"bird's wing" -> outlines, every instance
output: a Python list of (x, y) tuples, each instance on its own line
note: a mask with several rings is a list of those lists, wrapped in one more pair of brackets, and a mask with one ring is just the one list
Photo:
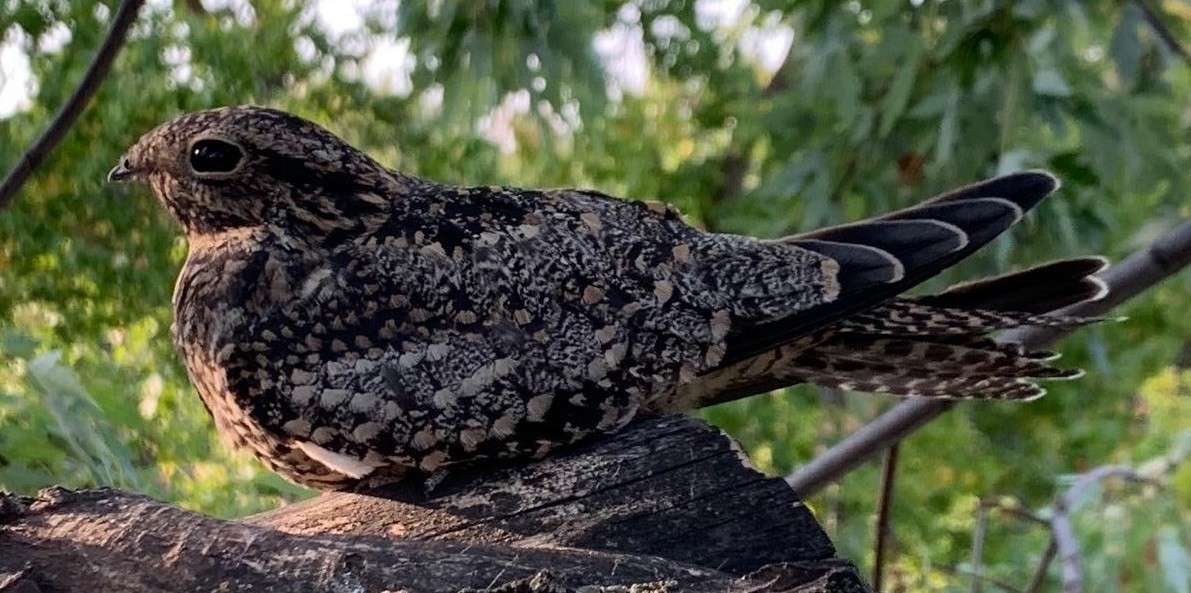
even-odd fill
[[(226, 375), (226, 389), (255, 422), (287, 446), (348, 478), (359, 479), (394, 465), (430, 471), (461, 460), (541, 454), (595, 432), (611, 430), (629, 419), (644, 395), (643, 377), (629, 375), (625, 330), (605, 332), (599, 320), (564, 308), (558, 303), (514, 304), (508, 316), (476, 317), (478, 295), (455, 294), (433, 307), (413, 291), (380, 292), (376, 283), (353, 283), (350, 276), (359, 271), (345, 267), (330, 273), (317, 269), (291, 283), (301, 295), (247, 326), (216, 355)], [(330, 482), (324, 477), (291, 470), (290, 476), (320, 488)], [(267, 282), (261, 282), (258, 292), (270, 290)]]
[(987, 399), (1030, 399), (1044, 392), (1032, 379), (1060, 379), (1078, 376), (1078, 371), (1053, 368), (1047, 364), (1058, 356), (1046, 351), (1030, 352), (1016, 344), (993, 341), (989, 334), (1026, 325), (1067, 329), (1102, 320), (1053, 314), (1055, 310), (1078, 302), (1102, 298), (1107, 292), (1104, 282), (1094, 276), (1108, 264), (1102, 257), (1083, 257), (1046, 263), (1029, 269), (951, 287), (941, 293), (919, 297), (901, 297), (870, 310), (847, 317), (820, 331), (819, 335), (786, 344), (746, 360), (719, 367), (688, 384), (675, 387), (650, 405), (655, 410), (677, 411), (705, 407), (800, 383), (860, 391), (887, 392), (904, 396)]
[[(267, 292), (280, 285), (290, 286), (295, 297), (243, 327), (227, 359), (230, 389), (260, 424), (348, 476), (385, 462), (429, 469), (464, 459), (535, 454), (623, 424), (652, 392), (683, 374), (691, 378), (719, 357), (727, 328), (728, 302), (744, 311), (768, 307), (767, 291), (785, 291), (790, 298), (817, 302), (810, 287), (830, 280), (820, 268), (793, 265), (789, 253), (820, 264), (826, 257), (773, 243), (769, 255), (747, 258), (683, 224), (677, 215), (662, 208), (580, 192), (537, 192), (496, 188), (436, 187), (404, 197), (392, 219), (313, 266), (278, 264), (272, 268), (296, 270), (283, 281), (262, 279), (255, 291)], [(716, 263), (697, 274), (683, 273), (704, 260)], [(714, 288), (732, 279), (731, 299)], [(725, 302), (711, 308), (704, 298)]]
[(585, 192), (429, 186), (401, 197), (390, 220), (338, 250), (319, 267), (299, 266), (287, 282), (297, 296), (246, 327), (229, 362), (229, 388), (261, 425), (298, 443), (312, 443), (329, 453), (359, 460), (365, 465), (337, 464), (357, 474), (366, 466), (392, 463), (429, 469), (468, 458), (535, 454), (623, 424), (649, 396), (720, 366), (743, 360), (805, 336), (852, 313), (878, 305), (957, 260), (1005, 229), (1056, 185), (1045, 174), (1021, 174), (973, 186), (913, 209), (873, 220), (774, 242), (704, 233), (688, 227), (674, 211)]
[(913, 207), (872, 219), (816, 231), (783, 239), (781, 243), (802, 248), (828, 257), (838, 265), (838, 295), (830, 301), (778, 319), (738, 319), (730, 333), (723, 365), (730, 365), (753, 357), (812, 333), (854, 313), (874, 307), (926, 280), (969, 255), (1005, 231), (1058, 186), (1057, 179), (1044, 172), (1024, 172), (1009, 175), (964, 187)]

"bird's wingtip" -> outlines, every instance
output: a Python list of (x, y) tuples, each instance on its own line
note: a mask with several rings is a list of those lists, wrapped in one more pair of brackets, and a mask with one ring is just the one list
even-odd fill
[(1017, 175), (1036, 183), (1038, 183), (1040, 187), (1047, 188), (1046, 193), (1051, 193), (1061, 188), (1062, 184), (1061, 180), (1055, 175), (1047, 170), (1039, 169), (1029, 169), (1010, 175)]

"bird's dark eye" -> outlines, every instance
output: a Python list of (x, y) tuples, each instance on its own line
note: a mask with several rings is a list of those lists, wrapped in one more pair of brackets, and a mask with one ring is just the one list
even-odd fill
[(190, 150), (189, 161), (194, 171), (200, 173), (217, 173), (233, 171), (239, 164), (243, 156), (241, 149), (235, 145), (221, 140), (205, 139), (195, 143)]

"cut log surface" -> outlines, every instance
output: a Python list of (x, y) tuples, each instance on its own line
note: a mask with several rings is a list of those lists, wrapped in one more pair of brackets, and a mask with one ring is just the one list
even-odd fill
[(747, 458), (725, 435), (701, 422), (678, 416), (646, 418), (613, 438), (537, 462), (498, 466), (478, 473), (450, 474), (427, 495), (421, 485), (378, 489), (367, 494), (333, 493), (248, 519), (252, 523), (296, 533), (361, 533), (414, 538), (525, 545), (558, 545), (655, 555), (740, 575), (777, 562), (826, 559), (834, 555), (834, 548), (805, 505), (796, 499), (782, 479), (767, 477), (749, 466)]
[(101, 591), (497, 591), (584, 592), (757, 591), (868, 591), (851, 564), (835, 558), (831, 543), (782, 479), (760, 475), (726, 436), (697, 420), (673, 416), (642, 418), (618, 434), (545, 460), (453, 470), (431, 487), (417, 480), (360, 493), (332, 493), (238, 521), (224, 521), (192, 513), (137, 495), (106, 489), (77, 492), (51, 488), (33, 498), (4, 495), (0, 500), (0, 592)]

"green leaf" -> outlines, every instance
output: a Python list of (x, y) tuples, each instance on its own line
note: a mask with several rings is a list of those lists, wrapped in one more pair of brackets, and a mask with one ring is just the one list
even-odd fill
[(1036, 72), (1033, 79), (1033, 91), (1041, 96), (1058, 97), (1068, 97), (1072, 94), (1072, 90), (1059, 71), (1052, 68), (1048, 68)]
[(958, 124), (960, 94), (957, 88), (948, 94), (942, 117), (939, 124), (938, 137), (936, 141), (935, 160), (941, 164), (946, 164), (951, 160), (955, 144)]
[(110, 426), (106, 424), (102, 411), (77, 376), (61, 363), (61, 352), (49, 352), (27, 362), (28, 376), (44, 397), (42, 401), (56, 423), (56, 434), (67, 443), (78, 461), (82, 462), (97, 484), (105, 485), (138, 484), (128, 451), (114, 437)]
[(908, 103), (920, 67), (923, 50), (922, 42), (917, 38), (909, 38), (899, 66), (882, 103), (882, 116), (879, 134), (883, 137), (887, 136), (898, 122)]
[(10, 330), (6, 330), (0, 333), (0, 352), (6, 356), (25, 359), (33, 356), (39, 343), (36, 339), (21, 332)]
[(1116, 67), (1116, 72), (1123, 86), (1130, 89), (1137, 83), (1141, 66), (1142, 46), (1138, 35), (1139, 29), (1142, 25), (1142, 14), (1140, 9), (1132, 3), (1124, 3), (1120, 9), (1120, 20), (1113, 31), (1109, 46), (1109, 53)]

